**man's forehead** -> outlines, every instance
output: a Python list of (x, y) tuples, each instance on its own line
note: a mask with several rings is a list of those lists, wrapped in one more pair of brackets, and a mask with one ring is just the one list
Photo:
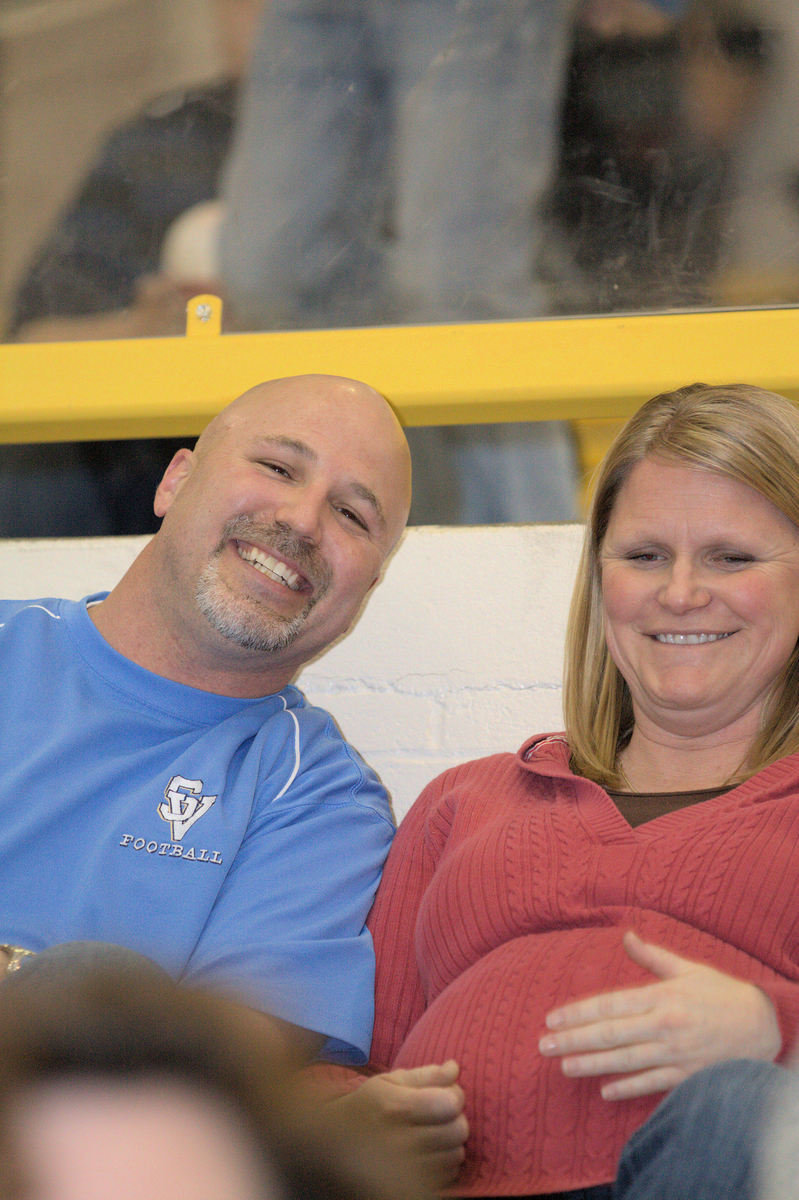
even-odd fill
[(397, 536), (404, 525), (410, 500), (410, 455), (402, 429), (388, 401), (371, 387), (350, 379), (327, 376), (298, 376), (258, 385), (235, 400), (207, 427), (212, 436), (203, 435), (197, 446), (204, 450), (218, 431), (229, 445), (233, 439), (239, 452), (259, 454), (281, 445), (293, 447), (292, 451), (308, 462), (315, 456), (325, 460), (331, 453), (339, 463), (342, 476), (351, 475), (353, 484), (365, 490), (364, 494), (387, 526), (397, 524)]
[(234, 400), (231, 407), (248, 409), (258, 416), (267, 417), (271, 414), (301, 414), (302, 418), (324, 416), (333, 421), (342, 410), (352, 407), (361, 420), (372, 411), (376, 415), (390, 407), (382, 395), (366, 384), (341, 377), (317, 375), (305, 375), (273, 380), (254, 387)]
[(318, 461), (317, 451), (307, 442), (300, 438), (287, 435), (258, 433), (254, 435), (255, 449), (262, 448), (267, 450), (271, 448), (281, 448), (291, 450), (310, 461)]
[(398, 421), (386, 399), (369, 386), (352, 380), (322, 376), (298, 376), (259, 385), (236, 399), (219, 415), (226, 426), (246, 434), (260, 434), (265, 436), (286, 435), (313, 446), (318, 441), (345, 441), (357, 449), (360, 444), (379, 452), (391, 453), (403, 439)]

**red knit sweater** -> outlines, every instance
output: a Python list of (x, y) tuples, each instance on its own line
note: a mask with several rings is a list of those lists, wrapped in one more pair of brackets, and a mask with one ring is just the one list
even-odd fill
[(518, 755), (502, 754), (453, 768), (429, 785), (400, 826), (369, 921), (377, 953), (376, 1014), (372, 1059), (379, 1069), (457, 1058), (471, 1127), (466, 1164), (453, 1193), (472, 1196), (554, 1192), (612, 1180), (621, 1148), (661, 1097), (606, 1103), (599, 1094), (602, 1079), (566, 1079), (557, 1060), (542, 1058), (537, 1047), (548, 1009), (577, 997), (653, 980), (622, 949), (622, 933), (630, 927), (649, 940), (762, 986), (776, 1004), (786, 1052), (799, 1026), (799, 754), (779, 761), (728, 793), (631, 828), (602, 787), (570, 773), (565, 739), (560, 735), (531, 740)]

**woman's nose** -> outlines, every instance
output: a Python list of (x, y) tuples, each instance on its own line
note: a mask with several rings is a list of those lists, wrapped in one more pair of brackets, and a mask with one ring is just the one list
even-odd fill
[(677, 562), (671, 565), (668, 574), (659, 591), (659, 600), (666, 607), (675, 612), (684, 612), (704, 607), (710, 602), (711, 592), (700, 568), (693, 564)]

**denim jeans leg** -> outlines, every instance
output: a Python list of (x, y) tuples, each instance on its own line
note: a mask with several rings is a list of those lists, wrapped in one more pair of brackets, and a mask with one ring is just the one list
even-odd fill
[(746, 1060), (734, 1060), (697, 1072), (672, 1092), (629, 1141), (621, 1156), (613, 1200), (758, 1200), (757, 1158), (765, 1115), (774, 1099), (789, 1079), (789, 1072), (775, 1064)]
[[(540, 314), (546, 306), (534, 273), (542, 224), (536, 212), (551, 173), (568, 34), (568, 0), (460, 0), (457, 4), (428, 0), (407, 0), (397, 6), (404, 16), (397, 60), (395, 239), (389, 253), (398, 320), (426, 322), (527, 318)], [(549, 422), (448, 428), (416, 434), (417, 441), (435, 438), (439, 459), (455, 479), (457, 520), (466, 524), (578, 519), (576, 446), (568, 425)], [(413, 519), (436, 521), (436, 511), (425, 510), (423, 494), (427, 480), (421, 472)]]
[[(400, 321), (458, 321), (529, 318), (540, 314), (545, 306), (534, 272), (541, 227), (538, 207), (553, 170), (558, 113), (568, 46), (568, 0), (462, 0), (442, 6), (451, 14), (447, 39), (443, 13), (435, 24), (437, 44), (428, 39), (425, 73), (415, 72), (401, 91), (396, 130), (397, 180), (396, 237), (393, 272), (401, 302)], [(430, 0), (405, 2), (409, 15), (417, 10), (417, 27), (429, 20)]]
[[(541, 228), (535, 208), (552, 169), (557, 110), (566, 55), (569, 0), (272, 0), (262, 24), (224, 191), (227, 211), (220, 246), (223, 280), (234, 316), (248, 328), (283, 328), (497, 319), (537, 315), (543, 303), (534, 268)], [(447, 430), (417, 430), (418, 485), (414, 521), (425, 523), (448, 519), (468, 523), (577, 519), (577, 461), (570, 427), (553, 422), (499, 427), (491, 425), (454, 434)]]
[(387, 146), (385, 81), (378, 55), (374, 20), (368, 0), (272, 0), (262, 19), (234, 145), (222, 188), (228, 216), (221, 229), (220, 252), (223, 281), (237, 322), (250, 329), (305, 328), (381, 323), (382, 250), (379, 207), (376, 197), (383, 185), (383, 159)]

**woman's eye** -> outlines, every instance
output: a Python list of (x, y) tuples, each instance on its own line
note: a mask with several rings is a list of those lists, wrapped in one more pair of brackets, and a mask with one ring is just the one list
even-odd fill
[(733, 567), (747, 565), (754, 561), (751, 555), (739, 553), (730, 552), (728, 553), (723, 553), (717, 556), (717, 560), (724, 565), (733, 566)]
[(636, 551), (630, 553), (625, 556), (627, 561), (635, 563), (647, 564), (659, 562), (663, 556), (659, 552), (653, 551)]

